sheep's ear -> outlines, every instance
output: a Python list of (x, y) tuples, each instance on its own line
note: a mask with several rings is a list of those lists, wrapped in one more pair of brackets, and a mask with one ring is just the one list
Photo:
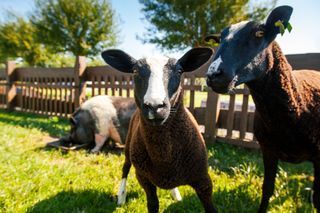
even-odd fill
[(122, 72), (128, 73), (132, 73), (133, 71), (133, 67), (136, 62), (136, 60), (132, 57), (123, 51), (115, 49), (113, 49), (109, 50), (103, 51), (101, 55), (105, 62), (114, 68)]
[(189, 72), (193, 71), (197, 69), (207, 62), (212, 56), (213, 54), (213, 50), (210, 48), (200, 47), (202, 48), (194, 48), (190, 50), (181, 57), (178, 61), (178, 62), (181, 66), (183, 70), (183, 72)]
[(210, 42), (212, 40), (216, 43), (220, 43), (221, 39), (221, 35), (219, 34), (214, 34), (206, 36), (204, 40), (207, 42)]
[(271, 41), (274, 40), (278, 33), (279, 34), (280, 33), (280, 29), (278, 25), (277, 27), (276, 24), (278, 21), (281, 21), (284, 27), (286, 28), (290, 19), (291, 15), (293, 11), (293, 8), (289, 6), (282, 6), (275, 8), (269, 15), (265, 24), (266, 35), (267, 39)]

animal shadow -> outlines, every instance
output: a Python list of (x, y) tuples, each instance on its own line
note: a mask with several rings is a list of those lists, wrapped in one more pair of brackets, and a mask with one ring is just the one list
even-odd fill
[(229, 190), (225, 188), (221, 189), (219, 189), (213, 193), (213, 197), (214, 203), (216, 206), (219, 212), (233, 212), (237, 213), (246, 212), (257, 212), (260, 202), (260, 198), (256, 196), (251, 196), (250, 193), (249, 184), (245, 183), (238, 186), (237, 188)]
[(182, 212), (187, 213), (200, 212), (204, 212), (203, 208), (198, 197), (194, 191), (194, 194), (192, 195), (187, 196), (183, 196), (181, 201), (177, 201), (174, 203), (168, 206), (164, 211), (164, 213), (180, 213)]
[[(234, 213), (243, 212), (257, 212), (260, 200), (257, 198), (253, 198), (249, 196), (249, 192), (247, 189), (250, 185), (244, 184), (234, 189), (230, 190), (224, 189), (220, 189), (213, 193), (213, 202), (218, 212), (236, 212)], [(194, 194), (189, 196), (183, 196), (182, 201), (171, 204), (164, 212), (168, 213), (177, 212), (186, 212), (190, 213), (197, 212), (204, 212), (203, 207), (198, 197), (194, 191)]]
[(208, 165), (219, 170), (226, 173), (232, 177), (234, 176), (233, 168), (239, 167), (241, 165), (246, 164), (254, 168), (254, 172), (259, 176), (263, 176), (263, 167), (262, 156), (260, 151), (254, 150), (249, 150), (241, 147), (237, 147), (232, 145), (220, 143), (217, 143), (213, 146), (208, 146), (207, 151), (215, 153), (208, 157)]
[(115, 201), (116, 197), (109, 193), (102, 192), (94, 190), (86, 190), (82, 191), (64, 191), (60, 192), (52, 197), (41, 201), (36, 204), (27, 211), (29, 213), (52, 212), (113, 212), (117, 206)]
[(112, 147), (111, 149), (109, 146), (105, 146), (97, 153), (91, 153), (90, 151), (93, 147), (94, 146), (90, 146), (77, 149), (73, 150), (68, 150), (61, 148), (51, 146), (47, 144), (44, 146), (35, 148), (34, 151), (39, 152), (51, 152), (58, 151), (63, 155), (68, 153), (69, 152), (85, 151), (88, 154), (96, 155), (105, 154), (103, 155), (111, 154), (119, 156), (124, 153), (124, 148)]
[[(55, 137), (61, 135), (65, 132), (67, 127), (69, 124), (67, 119), (63, 118), (59, 118), (57, 121), (46, 116), (20, 112), (11, 112), (9, 117), (5, 117), (1, 116), (0, 121), (14, 126), (18, 126), (24, 128), (28, 128), (32, 129), (33, 128), (41, 130), (43, 132), (48, 133), (51, 137)], [(2, 110), (0, 110), (1, 113), (6, 113), (6, 111)]]

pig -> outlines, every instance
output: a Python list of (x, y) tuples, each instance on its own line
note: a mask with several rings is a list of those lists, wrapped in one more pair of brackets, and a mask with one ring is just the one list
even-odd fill
[(122, 147), (124, 143), (128, 130), (130, 120), (133, 113), (136, 109), (136, 105), (133, 98), (111, 97), (103, 95), (93, 97), (86, 101), (71, 115), (70, 120), (71, 129), (69, 135), (61, 140), (61, 144), (64, 146), (81, 145), (87, 144), (91, 149), (92, 154), (100, 151), (106, 142), (110, 139), (111, 141), (110, 148), (114, 148), (115, 146)]

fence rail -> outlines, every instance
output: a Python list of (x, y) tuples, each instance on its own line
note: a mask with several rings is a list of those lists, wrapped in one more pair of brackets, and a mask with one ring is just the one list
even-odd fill
[[(16, 110), (52, 116), (68, 117), (86, 98), (91, 96), (102, 95), (133, 97), (133, 79), (130, 74), (122, 73), (109, 66), (86, 67), (85, 61), (85, 57), (77, 57), (75, 66), (70, 68), (16, 68), (14, 62), (7, 62), (6, 69), (0, 69), (0, 108), (4, 108), (10, 110)], [(219, 95), (205, 87), (205, 74), (209, 64), (208, 63), (197, 71), (183, 74), (182, 84), (185, 95), (185, 103), (198, 122), (201, 126), (207, 142), (209, 143), (215, 140), (246, 147), (255, 148), (259, 147), (253, 135), (254, 117), (254, 106), (248, 87), (237, 88), (234, 94), (228, 95)], [(287, 57), (294, 69), (313, 69), (320, 70), (320, 53), (309, 54), (289, 55)]]

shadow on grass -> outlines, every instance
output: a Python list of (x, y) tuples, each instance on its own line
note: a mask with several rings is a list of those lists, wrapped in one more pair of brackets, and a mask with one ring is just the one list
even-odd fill
[(57, 212), (112, 212), (117, 208), (116, 202), (116, 198), (112, 194), (98, 191), (90, 190), (83, 191), (64, 191), (60, 192), (52, 197), (41, 201), (36, 204), (27, 211), (28, 213)]
[[(209, 157), (208, 160), (209, 166), (215, 168), (232, 176), (234, 175), (233, 168), (245, 167), (244, 169), (250, 167), (251, 171), (255, 175), (263, 177), (264, 173), (264, 168), (262, 158), (262, 154), (260, 150), (251, 150), (244, 148), (219, 142), (215, 144), (208, 146)], [(310, 175), (313, 175), (313, 168), (311, 162), (306, 162), (295, 164), (279, 161), (278, 167), (281, 168), (290, 175), (299, 175), (303, 173)]]
[[(7, 111), (0, 109), (0, 121), (8, 125), (17, 126), (30, 129), (34, 128), (38, 130), (49, 134), (52, 138), (52, 140), (56, 140), (53, 138), (58, 138), (69, 134), (70, 125), (67, 119), (63, 118), (54, 117), (50, 117), (43, 115), (38, 115), (29, 113), (17, 112), (12, 112), (8, 113)], [(101, 154), (106, 154), (110, 153), (112, 154), (119, 155), (125, 150), (120, 148), (116, 148), (110, 149), (107, 145), (108, 141), (101, 151)], [(36, 148), (35, 151), (48, 151), (59, 150), (62, 152), (69, 152), (61, 149), (54, 148), (50, 146), (46, 146), (44, 147)], [(90, 150), (94, 147), (94, 143), (87, 148), (82, 148), (85, 150)], [(46, 142), (52, 142), (51, 140)], [(69, 151), (75, 151), (74, 149)]]
[[(44, 153), (59, 152), (62, 154), (60, 155), (66, 155), (69, 153), (67, 152), (72, 152), (72, 151), (68, 151), (66, 150), (60, 149), (46, 145), (46, 146), (34, 148), (33, 151), (37, 152), (38, 153), (42, 153), (40, 152)], [(79, 150), (74, 150), (77, 151)]]
[(245, 183), (232, 190), (222, 189), (217, 190), (219, 191), (214, 192), (213, 197), (214, 200), (219, 212), (257, 212), (259, 206), (260, 200), (260, 198), (251, 196), (253, 195), (249, 188), (250, 186), (249, 184)]
[(164, 211), (164, 213), (187, 212), (202, 212), (204, 211), (199, 199), (195, 192), (194, 193), (193, 195), (185, 196), (182, 197), (182, 201), (177, 201), (174, 203), (168, 206)]
[[(259, 198), (251, 198), (249, 190), (249, 184), (242, 184), (238, 188), (230, 190), (222, 189), (224, 190), (219, 190), (213, 193), (213, 202), (218, 212), (257, 212), (259, 204)], [(183, 197), (182, 201), (171, 204), (164, 212), (170, 213), (173, 212), (204, 212), (202, 205), (198, 197), (195, 192), (192, 196)]]
[(12, 112), (8, 113), (8, 112), (4, 110), (0, 110), (0, 122), (15, 126), (19, 126), (25, 128), (32, 128), (39, 129), (40, 131), (48, 133), (50, 136), (54, 137), (61, 136), (67, 133), (69, 126), (67, 119), (55, 117), (50, 117), (42, 115), (37, 115), (29, 113), (16, 112)]
[[(286, 202), (286, 200), (290, 199), (294, 200), (296, 212), (313, 212), (312, 201), (311, 197), (312, 197), (311, 191), (309, 190), (305, 190), (308, 188), (312, 188), (313, 182), (308, 179), (310, 178), (304, 177), (305, 178), (297, 179), (291, 179), (291, 178), (285, 182), (284, 180), (282, 186), (276, 186), (276, 188), (271, 199), (269, 206), (279, 206)], [(277, 192), (276, 191), (280, 191), (279, 190), (283, 191), (281, 196), (277, 196)]]
[(88, 154), (93, 155), (99, 155), (103, 154), (105, 155), (110, 154), (119, 156), (124, 153), (124, 149), (114, 148), (115, 149), (110, 149), (105, 146), (102, 149), (99, 153), (91, 153), (90, 151), (93, 147), (86, 148), (82, 148), (75, 150), (67, 150), (60, 148), (58, 148), (46, 145), (47, 146), (42, 147), (38, 147), (33, 150), (36, 152), (51, 152), (58, 151), (62, 153), (63, 154), (68, 154), (68, 152), (71, 152), (83, 150)]
[[(294, 164), (279, 161), (278, 170), (276, 180), (279, 181), (272, 196), (273, 198), (269, 206), (276, 206), (283, 205), (284, 202), (289, 199), (293, 199), (295, 203), (295, 208), (305, 212), (311, 212), (312, 208), (310, 204), (311, 193), (305, 189), (313, 186), (313, 170), (311, 162), (305, 162), (298, 164)], [(231, 178), (235, 178), (235, 171), (240, 172), (244, 175), (248, 175), (261, 177), (261, 187), (263, 182), (264, 170), (261, 152), (256, 150), (249, 150), (227, 144), (218, 143), (213, 146), (208, 146), (208, 152), (214, 153), (209, 158), (209, 165), (218, 170), (229, 174)], [(259, 199), (249, 200), (249, 194), (245, 196), (249, 189), (245, 189), (250, 185), (244, 184), (239, 187), (235, 190), (224, 193), (221, 191), (215, 193), (214, 198), (218, 206), (227, 207), (232, 206), (226, 212), (239, 212), (239, 210), (245, 212), (253, 212), (257, 211), (260, 201)], [(261, 188), (257, 188), (259, 194), (262, 194)], [(225, 212), (224, 208), (219, 208), (220, 212)], [(224, 199), (223, 203), (220, 199)], [(251, 208), (252, 204), (255, 208)], [(281, 196), (276, 194), (281, 193)]]
[(232, 168), (238, 167), (241, 165), (249, 165), (254, 168), (254, 172), (258, 175), (263, 175), (263, 167), (262, 156), (259, 150), (251, 150), (219, 142), (218, 143), (208, 146), (209, 157), (208, 160), (209, 166), (217, 169), (220, 171), (225, 172), (232, 177), (234, 174)]

